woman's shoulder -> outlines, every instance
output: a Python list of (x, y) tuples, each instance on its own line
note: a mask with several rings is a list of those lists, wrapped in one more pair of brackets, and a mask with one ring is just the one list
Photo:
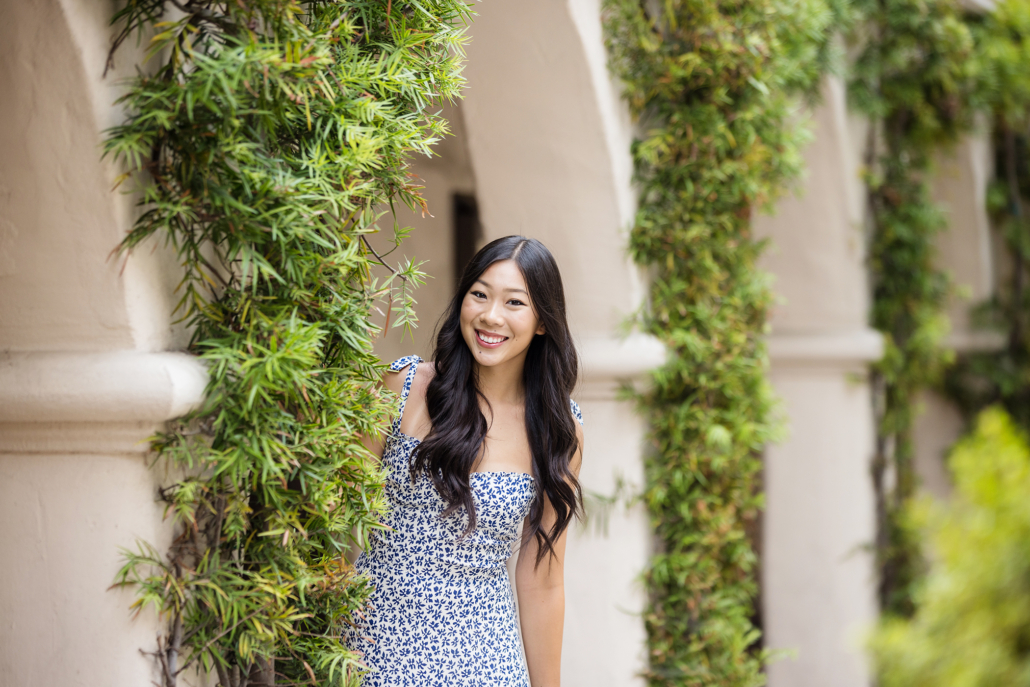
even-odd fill
[(391, 363), (386, 374), (383, 379), (383, 385), (398, 394), (403, 394), (405, 386), (409, 383), (411, 367), (415, 366), (415, 373), (411, 383), (409, 394), (413, 389), (423, 395), (426, 387), (435, 374), (435, 364), (431, 361), (425, 361), (416, 355), (410, 355), (399, 359)]
[(578, 422), (581, 427), (584, 423), (583, 415), (579, 405), (571, 397), (569, 400), (572, 413), (575, 418)]
[(578, 448), (573, 455), (571, 460), (570, 467), (575, 475), (578, 477), (582, 462), (583, 450), (585, 439), (584, 430), (583, 426), (584, 422), (582, 412), (579, 406), (571, 397), (569, 400), (572, 413), (577, 422), (575, 429)]
[(424, 396), (427, 388), (431, 380), (435, 377), (436, 371), (435, 362), (420, 360), (417, 365), (412, 387), (413, 389), (417, 389), (420, 396)]

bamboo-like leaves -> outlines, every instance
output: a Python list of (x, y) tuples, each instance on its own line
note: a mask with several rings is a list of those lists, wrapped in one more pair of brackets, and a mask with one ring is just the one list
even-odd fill
[[(183, 2), (176, 17), (165, 17), (163, 1), (131, 0), (116, 16), (119, 43), (134, 33), (152, 30), (147, 58), (163, 60), (151, 73), (134, 79), (122, 101), (130, 117), (109, 132), (105, 152), (121, 161), (142, 188), (141, 215), (122, 247), (129, 251), (151, 237), (161, 237), (176, 251), (184, 270), (178, 315), (193, 328), (190, 349), (208, 363), (210, 378), (205, 405), (156, 439), (153, 446), (185, 475), (162, 492), (177, 526), (176, 540), (166, 556), (145, 544), (127, 557), (116, 583), (138, 588), (136, 608), (153, 607), (169, 619), (171, 630), (161, 646), (183, 657), (176, 665), (247, 672), (257, 661), (270, 658), (288, 683), (343, 686), (357, 684), (362, 663), (339, 641), (342, 625), (363, 606), (369, 591), (342, 556), (347, 546), (381, 528), (382, 476), (360, 438), (383, 432), (395, 398), (377, 387), (383, 367), (372, 353), (371, 309), (379, 304), (392, 309), (392, 325), (410, 328), (415, 323), (413, 290), (424, 278), (415, 260), (389, 265), (363, 240), (397, 203), (424, 208), (419, 187), (407, 170), (410, 155), (431, 153), (431, 145), (448, 131), (437, 105), (460, 94), (464, 31), (472, 11), (460, 0), (438, 0), (419, 7), (362, 0), (345, 2), (256, 0), (247, 3)], [(177, 680), (170, 663), (162, 663), (166, 686)]]

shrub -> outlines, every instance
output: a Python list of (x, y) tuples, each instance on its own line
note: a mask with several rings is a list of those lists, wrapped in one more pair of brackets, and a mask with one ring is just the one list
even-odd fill
[(427, 153), (447, 128), (434, 104), (458, 95), (467, 6), (460, 0), (415, 3), (368, 1), (188, 0), (167, 16), (165, 0), (130, 0), (114, 19), (122, 28), (114, 47), (136, 32), (155, 31), (148, 53), (162, 58), (155, 72), (135, 78), (123, 99), (129, 120), (109, 133), (105, 151), (126, 162), (143, 187), (140, 217), (121, 247), (128, 251), (155, 234), (171, 243), (185, 268), (179, 312), (194, 327), (190, 350), (209, 363), (210, 377), (205, 405), (156, 439), (153, 447), (183, 475), (160, 493), (177, 523), (176, 537), (167, 555), (144, 543), (129, 556), (117, 582), (138, 588), (136, 607), (154, 606), (168, 621), (167, 635), (159, 637), (157, 655), (166, 687), (189, 665), (217, 672), (222, 687), (275, 683), (347, 686), (357, 682), (361, 660), (339, 642), (342, 625), (365, 604), (369, 590), (342, 555), (350, 540), (362, 542), (384, 506), (380, 474), (359, 438), (383, 431), (394, 400), (376, 390), (383, 368), (372, 352), (370, 310), (378, 299), (391, 301), (394, 325), (411, 324), (410, 288), (421, 277), (415, 265), (398, 265), (386, 280), (373, 271), (388, 266), (365, 239), (394, 204), (425, 205), (407, 168), (409, 155)]
[(927, 538), (931, 553), (928, 574), (915, 593), (916, 611), (912, 619), (888, 618), (876, 633), (872, 645), (882, 687), (989, 687), (1030, 685), (1030, 451), (1025, 436), (1002, 410), (993, 407), (979, 415), (974, 433), (957, 444), (949, 458), (957, 494), (947, 505), (917, 499), (906, 512)]

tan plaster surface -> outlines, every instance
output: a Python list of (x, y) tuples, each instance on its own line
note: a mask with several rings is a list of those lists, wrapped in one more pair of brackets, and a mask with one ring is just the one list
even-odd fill
[(51, 0), (28, 3), (7, 1), (0, 6), (0, 94), (0, 122), (0, 243), (0, 348), (19, 350), (87, 350), (132, 347), (133, 341), (118, 276), (120, 263), (107, 257), (119, 238), (107, 175), (99, 159), (98, 129), (82, 66), (59, 3)]
[(143, 456), (43, 455), (0, 454), (0, 562), (0, 685), (7, 687), (99, 687), (150, 685), (153, 678), (150, 659), (140, 654), (140, 649), (154, 650), (157, 627), (156, 618), (149, 610), (133, 621), (129, 608), (134, 596), (130, 591), (108, 590), (121, 566), (119, 547), (133, 547), (137, 538), (145, 539), (164, 549), (168, 541), (161, 527), (162, 508), (155, 502), (155, 474), (149, 471)]

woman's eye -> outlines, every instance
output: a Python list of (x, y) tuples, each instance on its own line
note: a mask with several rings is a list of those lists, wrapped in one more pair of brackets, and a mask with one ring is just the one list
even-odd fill
[(473, 297), (480, 298), (484, 298), (486, 297), (484, 293), (480, 291), (471, 291), (470, 293)]
[(516, 299), (511, 299), (510, 301), (509, 299), (509, 303), (515, 305), (526, 305), (523, 302)]

